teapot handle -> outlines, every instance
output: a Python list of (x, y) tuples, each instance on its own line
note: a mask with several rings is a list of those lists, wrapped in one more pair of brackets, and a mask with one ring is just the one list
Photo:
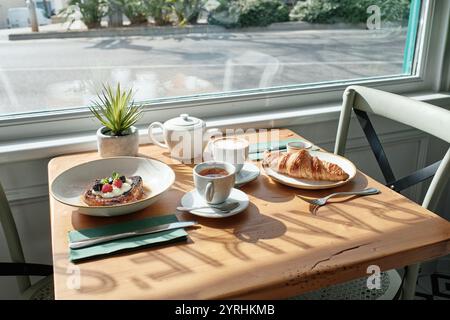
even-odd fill
[(153, 132), (153, 128), (161, 128), (162, 133), (164, 129), (163, 126), (164, 125), (160, 122), (153, 122), (148, 128), (148, 133), (150, 141), (155, 144), (163, 148), (169, 148), (167, 144), (165, 143), (160, 142), (154, 137)]

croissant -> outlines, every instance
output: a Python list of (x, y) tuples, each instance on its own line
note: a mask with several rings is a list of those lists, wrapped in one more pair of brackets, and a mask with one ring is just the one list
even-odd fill
[(338, 165), (321, 160), (319, 158), (311, 156), (307, 150), (303, 149), (293, 153), (286, 153), (265, 151), (263, 165), (268, 166), (279, 173), (287, 175), (291, 177), (310, 180), (343, 181), (349, 178), (349, 175)]

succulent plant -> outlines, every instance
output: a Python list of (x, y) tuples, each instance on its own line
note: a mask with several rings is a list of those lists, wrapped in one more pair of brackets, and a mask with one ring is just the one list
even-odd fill
[(132, 89), (126, 90), (121, 89), (120, 83), (118, 83), (116, 90), (113, 90), (110, 85), (103, 85), (103, 90), (97, 96), (99, 101), (93, 101), (93, 104), (89, 108), (92, 113), (100, 122), (104, 126), (110, 130), (105, 133), (115, 136), (127, 135), (127, 130), (137, 122), (142, 116), (142, 105), (135, 105), (133, 99), (133, 93)]

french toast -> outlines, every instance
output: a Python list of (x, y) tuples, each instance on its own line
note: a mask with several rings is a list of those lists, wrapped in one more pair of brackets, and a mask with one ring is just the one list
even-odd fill
[(97, 179), (85, 192), (83, 196), (84, 202), (90, 206), (110, 206), (128, 203), (141, 199), (144, 193), (143, 186), (143, 179), (139, 176), (133, 176), (126, 178), (123, 176), (117, 179), (113, 179), (109, 178), (109, 182), (105, 183), (107, 178), (101, 180)]

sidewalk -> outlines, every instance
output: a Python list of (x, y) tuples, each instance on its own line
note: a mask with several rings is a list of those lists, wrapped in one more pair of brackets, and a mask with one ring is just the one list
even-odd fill
[[(67, 23), (53, 23), (55, 24), (45, 25), (39, 26), (39, 33), (33, 33), (30, 27), (20, 28), (4, 29), (0, 29), (0, 40), (9, 40), (10, 36), (14, 37), (18, 35), (28, 35), (32, 37), (32, 39), (39, 39), (41, 35), (58, 33), (67, 31), (68, 25)], [(87, 31), (87, 29), (81, 21), (77, 21), (70, 26), (70, 31)]]
[(266, 27), (255, 27), (227, 29), (223, 27), (204, 23), (195, 25), (179, 26), (144, 26), (113, 28), (103, 28), (88, 30), (80, 20), (71, 25), (70, 31), (67, 24), (56, 24), (40, 27), (40, 32), (36, 33), (30, 32), (30, 28), (12, 29), (0, 30), (0, 39), (5, 37), (11, 41), (18, 40), (52, 39), (75, 38), (115, 37), (138, 36), (158, 36), (213, 33), (234, 33), (284, 31), (321, 30), (342, 30), (346, 29), (351, 30), (359, 29), (361, 30), (365, 29), (365, 24), (314, 24), (303, 22), (291, 22), (275, 23)]

